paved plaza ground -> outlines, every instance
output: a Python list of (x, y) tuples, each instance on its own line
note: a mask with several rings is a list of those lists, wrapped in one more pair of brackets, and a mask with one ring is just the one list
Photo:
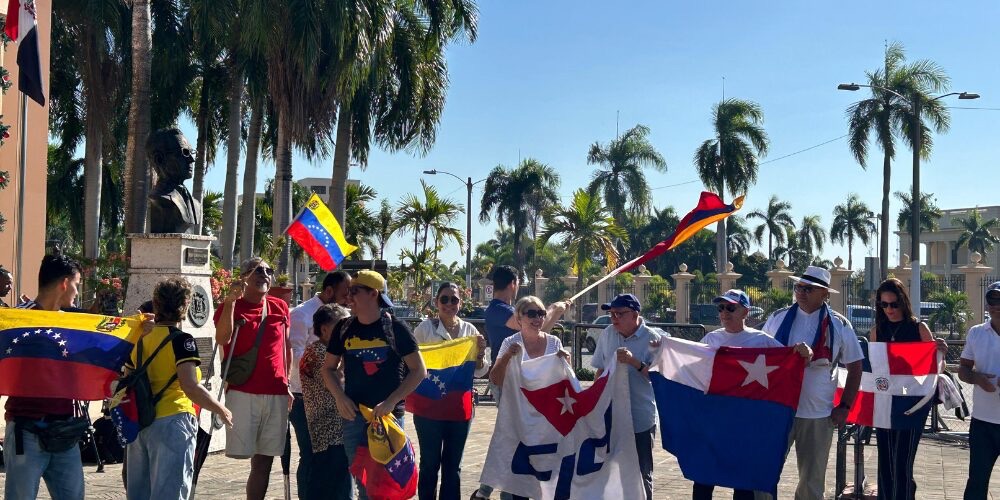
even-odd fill
[[(920, 445), (916, 466), (917, 497), (921, 499), (961, 499), (968, 466), (968, 448), (963, 443), (925, 438)], [(219, 453), (208, 458), (198, 486), (199, 498), (235, 499), (243, 497), (244, 485), (249, 469), (249, 461), (228, 459)], [(462, 473), (463, 499), (467, 497), (476, 486), (484, 462), (497, 412), (494, 406), (483, 405), (478, 408), (466, 449)], [(689, 499), (691, 483), (683, 478), (675, 459), (661, 448), (654, 451), (654, 498), (659, 499)], [(106, 465), (104, 473), (95, 473), (95, 466), (89, 465), (84, 468), (88, 499), (115, 499), (124, 498), (121, 486), (121, 465)], [(791, 498), (797, 479), (794, 461), (789, 461), (779, 487), (779, 498)], [(275, 461), (268, 498), (282, 499), (282, 478), (279, 461)], [(831, 450), (827, 479), (827, 498), (833, 498), (835, 471), (835, 450)], [(871, 446), (866, 451), (866, 469), (870, 482), (874, 484), (876, 464), (875, 447)], [(1000, 471), (995, 471), (991, 484), (992, 499), (1000, 500)], [(715, 498), (732, 498), (728, 490), (718, 490)], [(293, 495), (295, 490), (294, 468), (298, 460), (293, 451), (292, 473)], [(40, 498), (49, 498), (43, 485)], [(0, 474), (0, 484), (5, 480), (5, 474)], [(849, 465), (849, 478), (853, 473), (853, 468)], [(415, 437), (410, 427), (407, 433)]]

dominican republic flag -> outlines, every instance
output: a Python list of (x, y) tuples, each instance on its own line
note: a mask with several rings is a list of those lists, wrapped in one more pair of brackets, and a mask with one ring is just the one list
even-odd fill
[(126, 318), (62, 312), (3, 308), (0, 312), (0, 395), (27, 397), (61, 398), (83, 400), (100, 400), (111, 396), (110, 384), (117, 379), (141, 332), (139, 316)]
[(340, 225), (330, 210), (318, 195), (313, 193), (306, 204), (286, 230), (287, 234), (302, 247), (305, 252), (325, 271), (332, 271), (349, 255), (355, 251), (357, 247), (347, 242)]
[(538, 500), (606, 498), (636, 499), (644, 496), (631, 417), (627, 373), (615, 364), (587, 389), (582, 389), (572, 370), (564, 360), (553, 354), (522, 362), (521, 356), (516, 356), (507, 367), (497, 419), (480, 482), (509, 493)]
[(457, 421), (469, 421), (472, 417), (473, 404), (472, 397), (473, 378), (476, 364), (477, 342), (475, 337), (466, 337), (433, 344), (425, 344), (418, 346), (427, 371), (425, 378), (412, 394), (406, 396), (405, 409), (415, 415), (436, 420)]
[(776, 493), (804, 375), (805, 360), (791, 348), (761, 348), (715, 347), (676, 338), (664, 338), (650, 371), (661, 427), (664, 448), (676, 456), (685, 478), (703, 484)]
[[(930, 401), (936, 390), (939, 371), (937, 348), (935, 342), (910, 342), (900, 343), (862, 342), (862, 348), (865, 353), (862, 378), (858, 394), (848, 415), (848, 422), (883, 429), (915, 429), (924, 426), (931, 406)], [(838, 386), (833, 403), (839, 403), (847, 375), (847, 370), (841, 367), (837, 369)]]
[(8, 37), (16, 42), (18, 46), (16, 61), (19, 69), (18, 84), (20, 91), (43, 107), (46, 101), (44, 95), (41, 71), (40, 54), (36, 16), (36, 2), (32, 0), (9, 0), (5, 25), (4, 29)]

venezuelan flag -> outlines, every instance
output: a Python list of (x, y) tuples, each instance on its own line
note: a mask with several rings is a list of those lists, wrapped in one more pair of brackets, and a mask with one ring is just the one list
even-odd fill
[(325, 271), (330, 271), (334, 269), (349, 255), (355, 251), (357, 247), (347, 243), (340, 225), (318, 195), (314, 193), (309, 199), (306, 204), (286, 230), (287, 234), (302, 247), (305, 252)]
[(356, 449), (354, 460), (350, 466), (350, 473), (364, 486), (368, 497), (373, 499), (400, 500), (412, 498), (416, 493), (418, 477), (414, 450), (410, 441), (404, 432), (391, 417), (382, 417), (380, 421), (373, 421), (373, 411), (364, 405), (360, 405), (361, 414), (370, 422), (367, 429), (367, 443)]
[(437, 420), (456, 421), (467, 421), (471, 419), (473, 406), (472, 395), (473, 378), (476, 362), (477, 343), (475, 337), (466, 337), (433, 344), (426, 344), (418, 346), (428, 372), (426, 377), (412, 394), (406, 397), (406, 409), (415, 415)]
[(127, 318), (85, 314), (21, 309), (0, 309), (0, 394), (11, 396), (61, 398), (84, 400), (99, 400), (110, 397), (110, 384), (118, 377), (141, 332), (141, 322), (138, 316)]
[(636, 267), (676, 247), (707, 226), (726, 218), (743, 206), (744, 195), (737, 198), (730, 204), (726, 204), (717, 194), (710, 192), (702, 192), (697, 206), (682, 219), (673, 234), (665, 240), (659, 243), (646, 253), (620, 267), (619, 271), (625, 271)]

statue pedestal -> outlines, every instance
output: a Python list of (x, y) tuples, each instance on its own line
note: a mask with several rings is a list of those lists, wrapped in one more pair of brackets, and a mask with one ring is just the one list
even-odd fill
[[(216, 237), (175, 233), (155, 234), (128, 234), (131, 258), (128, 270), (128, 283), (124, 306), (125, 315), (133, 314), (142, 303), (152, 299), (152, 293), (157, 283), (166, 278), (183, 277), (195, 288), (188, 312), (181, 326), (182, 330), (193, 335), (197, 343), (201, 362), (200, 368), (207, 387), (212, 394), (217, 396), (221, 382), (220, 378), (222, 354), (217, 353), (213, 362), (212, 356), (215, 345), (214, 311), (211, 293), (210, 247)], [(214, 432), (210, 451), (222, 450), (225, 445), (225, 432)], [(207, 431), (211, 423), (210, 412), (206, 411), (201, 414), (201, 427)]]

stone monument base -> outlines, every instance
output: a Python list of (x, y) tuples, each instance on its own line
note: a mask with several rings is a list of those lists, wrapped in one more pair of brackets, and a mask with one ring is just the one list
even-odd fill
[[(174, 233), (159, 234), (128, 234), (131, 257), (128, 272), (128, 283), (124, 306), (125, 315), (134, 313), (142, 303), (151, 300), (153, 291), (157, 283), (166, 278), (175, 277), (185, 278), (192, 284), (194, 291), (188, 313), (181, 326), (182, 330), (193, 335), (197, 343), (202, 362), (200, 368), (206, 386), (212, 394), (217, 396), (221, 384), (220, 375), (222, 354), (217, 352), (213, 360), (215, 344), (214, 312), (211, 293), (210, 247), (216, 237)], [(218, 451), (225, 447), (225, 434), (220, 428), (213, 433), (210, 451)], [(211, 423), (211, 412), (203, 411), (200, 419), (201, 427), (207, 431)]]

